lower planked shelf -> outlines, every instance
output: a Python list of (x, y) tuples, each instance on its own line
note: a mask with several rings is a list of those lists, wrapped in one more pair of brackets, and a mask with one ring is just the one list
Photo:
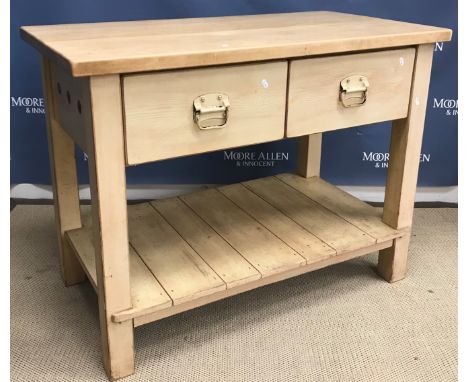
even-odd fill
[[(381, 209), (372, 207), (317, 177), (306, 179), (290, 173), (201, 191), (183, 196), (128, 206), (129, 246), (131, 290), (133, 308), (113, 315), (113, 321), (120, 322), (133, 319), (135, 327), (255, 288), (389, 247), (395, 238), (403, 236), (406, 232), (393, 229), (381, 221)], [(96, 275), (92, 229), (90, 217), (84, 217), (82, 228), (65, 232), (67, 237), (92, 283), (96, 289)]]

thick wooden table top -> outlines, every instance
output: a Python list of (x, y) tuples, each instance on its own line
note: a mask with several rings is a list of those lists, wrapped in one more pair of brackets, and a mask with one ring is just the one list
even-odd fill
[(39, 26), (21, 27), (21, 36), (47, 57), (68, 67), (73, 76), (84, 76), (157, 70), (287, 58), (412, 45), (451, 40), (451, 30), (429, 26), (333, 12), (304, 12), (297, 13), (182, 19)]

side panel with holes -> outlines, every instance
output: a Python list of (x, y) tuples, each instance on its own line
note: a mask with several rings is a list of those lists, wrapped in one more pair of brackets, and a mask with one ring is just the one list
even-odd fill
[(61, 67), (53, 64), (51, 67), (52, 87), (55, 109), (54, 115), (57, 121), (83, 151), (87, 153), (86, 132), (91, 127), (91, 112), (89, 98), (89, 78), (74, 78)]

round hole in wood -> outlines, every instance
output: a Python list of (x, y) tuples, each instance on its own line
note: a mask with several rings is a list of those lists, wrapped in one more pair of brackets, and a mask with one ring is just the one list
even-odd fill
[(78, 100), (77, 103), (77, 109), (79, 114), (83, 113), (82, 112), (82, 108), (80, 100)]
[(57, 82), (57, 90), (59, 95), (63, 94), (62, 93), (62, 91), (61, 86), (59, 82)]
[(71, 104), (71, 96), (69, 91), (67, 91), (66, 95), (68, 104)]

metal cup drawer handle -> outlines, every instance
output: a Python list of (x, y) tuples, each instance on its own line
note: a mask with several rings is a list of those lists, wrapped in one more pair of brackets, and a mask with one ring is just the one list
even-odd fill
[(230, 103), (227, 95), (222, 93), (209, 93), (196, 97), (193, 102), (193, 117), (194, 121), (201, 130), (215, 129), (224, 127), (228, 120)]
[(358, 75), (353, 75), (343, 79), (340, 83), (340, 99), (344, 107), (354, 107), (363, 105), (366, 101), (367, 97), (367, 91), (369, 87), (369, 82), (366, 76)]

